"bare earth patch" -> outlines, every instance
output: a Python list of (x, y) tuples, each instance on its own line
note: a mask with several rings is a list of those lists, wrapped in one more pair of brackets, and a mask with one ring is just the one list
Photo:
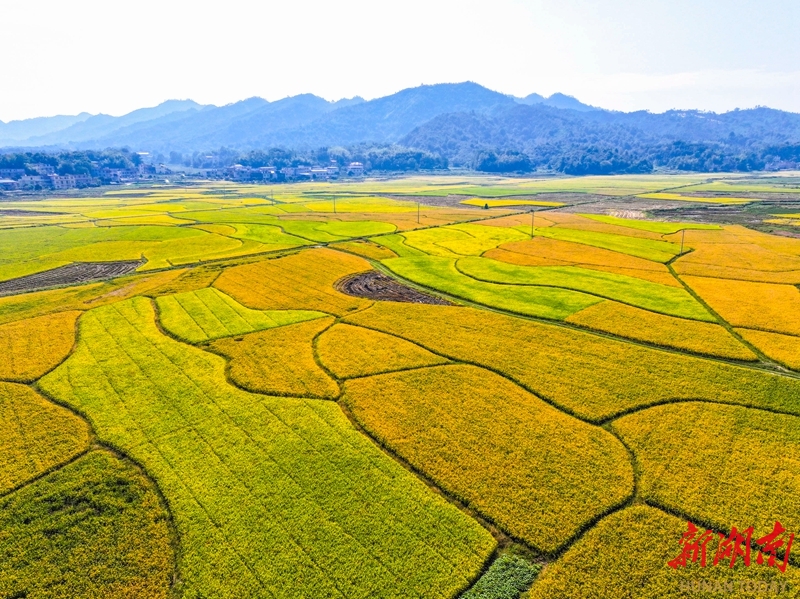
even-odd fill
[(0, 282), (0, 296), (10, 295), (60, 286), (85, 283), (108, 279), (131, 273), (143, 263), (139, 261), (118, 261), (114, 262), (76, 263), (30, 275)]
[(387, 276), (377, 271), (369, 271), (364, 273), (349, 276), (339, 280), (335, 286), (339, 291), (348, 295), (370, 299), (410, 303), (445, 305), (453, 305), (452, 302), (427, 294), (406, 286)]

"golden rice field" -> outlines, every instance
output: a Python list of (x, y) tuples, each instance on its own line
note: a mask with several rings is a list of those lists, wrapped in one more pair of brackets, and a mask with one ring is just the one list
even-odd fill
[[(660, 406), (625, 416), (615, 421), (612, 427), (634, 454), (641, 473), (639, 490), (644, 501), (670, 511), (687, 514), (691, 520), (717, 530), (744, 529), (752, 525), (759, 531), (769, 531), (777, 518), (789, 530), (796, 529), (800, 520), (800, 460), (794, 459), (800, 446), (800, 417), (704, 402), (686, 402)], [(731, 488), (708, 476), (709, 470), (725, 481), (735, 481), (736, 493), (731, 493)]]
[[(337, 598), (477, 599), (746, 597), (766, 593), (799, 596), (798, 557), (792, 551), (785, 571), (756, 562), (756, 541), (779, 520), (789, 533), (800, 533), (800, 236), (768, 228), (800, 212), (786, 181), (754, 175), (685, 175), (519, 178), (454, 174), (265, 186), (208, 182), (101, 189), (75, 195), (0, 197), (0, 599), (226, 599)], [(688, 523), (713, 530), (712, 558), (720, 536), (754, 527), (751, 566), (670, 568)]]
[(800, 337), (796, 336), (741, 328), (736, 330), (743, 338), (752, 344), (770, 358), (794, 370), (800, 370)]
[(796, 335), (800, 335), (800, 288), (792, 285), (709, 278), (709, 277), (683, 276), (684, 280), (703, 300), (723, 318), (733, 326)]
[[(421, 369), (354, 380), (346, 383), (343, 400), (358, 422), (410, 464), (508, 532), (541, 551), (552, 552), (560, 548), (588, 522), (623, 502), (633, 491), (633, 472), (623, 445), (602, 428), (590, 426), (559, 411), (495, 373), (468, 364)], [(552, 441), (563, 436), (563, 442), (555, 446)]]
[(316, 350), (320, 363), (339, 379), (345, 379), (444, 364), (448, 360), (403, 339), (376, 331), (346, 324), (337, 324), (322, 333), (317, 339)]
[(76, 322), (81, 312), (72, 310), (11, 322), (0, 326), (0, 349), (3, 359), (0, 363), (0, 380), (19, 382), (30, 382), (40, 377), (60, 363), (70, 352), (75, 342)]
[(235, 338), (222, 339), (211, 343), (208, 348), (229, 359), (228, 373), (232, 382), (246, 390), (274, 395), (288, 395), (301, 397), (334, 398), (339, 394), (339, 385), (316, 363), (313, 348), (314, 339), (333, 324), (333, 319), (329, 317), (304, 323), (267, 330)]
[[(678, 541), (687, 529), (686, 520), (651, 507), (638, 504), (615, 513), (602, 520), (543, 572), (533, 586), (528, 596), (532, 599), (547, 599), (554, 597), (569, 599), (592, 599), (598, 597), (613, 599), (626, 599), (632, 597), (644, 599), (679, 599), (690, 597), (709, 599), (720, 596), (741, 598), (759, 596), (762, 582), (772, 586), (772, 597), (779, 590), (785, 596), (794, 597), (800, 580), (796, 570), (790, 568), (785, 575), (775, 569), (753, 566), (744, 568), (741, 563), (732, 572), (726, 568), (696, 567), (677, 570), (670, 569), (666, 564), (680, 553)], [(709, 563), (712, 559), (716, 547), (709, 547)]]
[(695, 321), (673, 317), (611, 301), (605, 301), (584, 309), (567, 318), (566, 321), (585, 328), (666, 347), (698, 354), (735, 360), (756, 361), (757, 357), (749, 348), (740, 342), (719, 324)]

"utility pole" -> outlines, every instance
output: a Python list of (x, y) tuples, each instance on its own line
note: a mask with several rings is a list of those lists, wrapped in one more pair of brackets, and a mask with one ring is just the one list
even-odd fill
[(333, 199), (333, 209), (334, 215), (336, 212), (336, 197), (334, 194)]
[(531, 210), (531, 231), (530, 236), (532, 240), (534, 236), (534, 225), (535, 211)]
[(418, 203), (417, 223), (420, 224), (420, 203), (418, 200), (417, 205)]
[(684, 245), (685, 233), (685, 229), (682, 229), (682, 238), (681, 243), (680, 254), (683, 254)]

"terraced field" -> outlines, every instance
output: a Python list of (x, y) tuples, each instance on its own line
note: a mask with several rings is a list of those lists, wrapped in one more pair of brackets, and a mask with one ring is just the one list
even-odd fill
[[(0, 599), (84, 597), (178, 599), (369, 597), (460, 599), (580, 598), (742, 597), (760, 593), (800, 597), (797, 555), (786, 550), (790, 533), (800, 533), (800, 239), (724, 223), (718, 214), (745, 209), (755, 200), (782, 202), (786, 185), (723, 175), (712, 181), (691, 175), (538, 179), (450, 176), (271, 186), (210, 183), (93, 191), (96, 197), (14, 199), (0, 213)], [(710, 561), (727, 535), (753, 527), (751, 565), (671, 568), (688, 521), (709, 533)], [(760, 539), (778, 520), (787, 530), (775, 557), (786, 571), (757, 561)]]

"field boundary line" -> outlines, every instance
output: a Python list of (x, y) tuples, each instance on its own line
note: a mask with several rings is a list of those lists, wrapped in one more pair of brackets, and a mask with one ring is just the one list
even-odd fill
[(774, 361), (758, 348), (747, 340), (735, 330), (733, 326), (716, 311), (686, 282), (682, 279), (674, 269), (673, 265), (670, 262), (667, 267), (676, 280), (700, 303), (704, 306), (709, 313), (717, 319), (718, 323), (726, 329), (728, 333), (758, 357), (762, 362), (783, 374), (786, 369), (780, 364)]
[[(587, 291), (564, 286), (550, 284), (528, 283), (517, 283), (490, 281), (466, 273), (458, 267), (458, 263), (462, 258), (458, 258), (454, 264), (455, 270), (461, 275), (473, 280), (480, 282), (499, 285), (526, 287), (534, 287), (558, 289), (579, 293), (590, 296), (597, 297), (601, 299), (615, 302), (663, 316), (667, 316), (695, 322), (705, 322), (710, 323), (710, 321), (704, 321), (674, 314), (670, 314), (639, 305), (633, 304), (627, 301), (600, 294), (596, 292)], [(678, 289), (673, 287), (664, 286), (669, 289)], [(572, 313), (572, 315), (576, 314), (582, 310)], [(652, 284), (658, 285), (657, 282)]]
[(790, 378), (800, 379), (800, 374), (786, 371), (782, 368), (776, 369), (768, 363), (758, 363), (728, 359), (717, 356), (698, 355), (678, 349), (666, 347), (612, 334), (577, 326), (569, 322), (541, 317), (526, 315), (481, 304), (452, 295), (445, 292), (412, 282), (398, 275), (381, 264), (373, 262), (374, 268), (382, 273), (395, 279), (407, 286), (448, 300), (457, 305), (493, 312), (507, 316), (527, 320), (541, 324), (555, 326), (621, 343), (626, 343), (657, 351), (661, 351), (691, 358), (705, 359), (729, 365), (756, 370), (762, 372)]
[(600, 421), (601, 426), (612, 424), (619, 419), (634, 414), (662, 406), (669, 405), (677, 405), (687, 403), (700, 403), (731, 407), (735, 407), (789, 417), (800, 418), (800, 414), (750, 404), (726, 402), (717, 400), (698, 398), (673, 398), (631, 408)]
[[(306, 491), (304, 486), (269, 452), (265, 452), (264, 457), (268, 460), (290, 480), (303, 490), (303, 498), (318, 509), (320, 513), (325, 514), (341, 533), (363, 548), (367, 549), (362, 541), (335, 519)], [(314, 452), (318, 456), (330, 464), (332, 468), (349, 480), (351, 480), (341, 469), (337, 467), (310, 441), (301, 435), (263, 402), (265, 398), (283, 399), (279, 396), (249, 391), (245, 391), (279, 422), (283, 425), (285, 434), (293, 435)], [(265, 512), (270, 513), (269, 507), (263, 503), (253, 491), (248, 483), (237, 476), (220, 456), (207, 437), (191, 424), (187, 422), (187, 427), (194, 431), (234, 479), (238, 481), (245, 487), (252, 498)], [(326, 571), (311, 555), (283, 520), (275, 520), (275, 525), (281, 529), (293, 543), (308, 559), (322, 576), (328, 579), (341, 596), (345, 596), (334, 580), (326, 576)], [(254, 446), (264, 449), (263, 445), (252, 436), (249, 431), (239, 425), (233, 416), (211, 396), (207, 394), (188, 376), (184, 376), (198, 391), (220, 410), (220, 412), (232, 427), (242, 432)], [(396, 579), (398, 575), (377, 557), (373, 556), (374, 561)], [(392, 517), (399, 527), (410, 531), (421, 542), (426, 545), (410, 527)], [(168, 361), (174, 364), (170, 358), (152, 343), (150, 345)], [(316, 399), (305, 396), (300, 401), (330, 401), (330, 398)], [(449, 562), (439, 551), (431, 547), (444, 561)], [(331, 322), (324, 330), (326, 330), (335, 323)], [(176, 341), (184, 345), (193, 346), (181, 341)]]

